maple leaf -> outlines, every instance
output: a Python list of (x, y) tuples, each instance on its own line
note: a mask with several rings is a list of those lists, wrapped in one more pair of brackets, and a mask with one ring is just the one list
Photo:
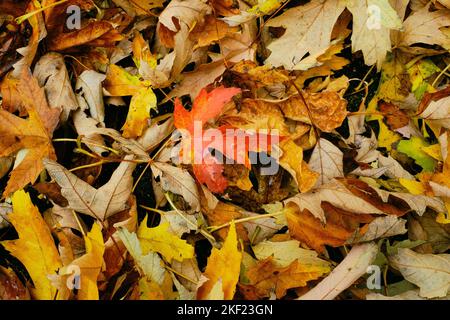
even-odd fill
[(225, 301), (233, 299), (239, 277), (242, 255), (238, 248), (236, 229), (234, 222), (232, 222), (229, 229), (227, 237), (221, 249), (213, 248), (204, 273), (203, 274), (208, 280), (198, 289), (197, 296), (198, 299), (204, 299), (207, 297), (218, 281), (222, 281), (222, 289)]
[[(215, 118), (221, 113), (224, 106), (232, 97), (241, 92), (239, 88), (229, 88), (219, 87), (208, 93), (204, 88), (194, 101), (192, 109), (190, 112), (185, 109), (178, 98), (175, 100), (174, 119), (174, 124), (177, 129), (184, 129), (189, 131), (193, 136), (194, 132), (194, 123), (198, 122), (202, 128), (207, 121)], [(222, 174), (223, 170), (223, 164), (220, 164), (211, 156), (206, 159), (210, 163), (194, 164), (194, 173), (200, 183), (206, 183), (213, 192), (222, 193), (228, 184), (225, 178)], [(190, 139), (195, 138), (191, 136)]]
[[(386, 56), (387, 52), (391, 51), (391, 43), (390, 36), (391, 30), (399, 30), (402, 26), (402, 22), (388, 0), (373, 0), (371, 1), (349, 1), (347, 7), (353, 16), (352, 48), (354, 52), (360, 50), (362, 51), (366, 64), (370, 65), (376, 64), (379, 71)], [(374, 21), (370, 8), (374, 6), (377, 8), (379, 19)]]
[(125, 159), (114, 172), (109, 181), (101, 187), (97, 189), (80, 179), (72, 173), (54, 161), (47, 159), (44, 160), (45, 167), (49, 173), (55, 180), (61, 188), (61, 194), (66, 198), (69, 203), (70, 208), (81, 213), (91, 216), (102, 221), (119, 212), (126, 208), (126, 202), (131, 194), (132, 180), (132, 173), (136, 165), (131, 162), (127, 162), (134, 157), (128, 155)]
[(310, 265), (304, 265), (298, 260), (296, 260), (286, 267), (277, 267), (273, 261), (273, 258), (270, 257), (259, 262), (252, 268), (248, 270), (246, 274), (250, 282), (250, 286), (255, 286), (256, 294), (259, 298), (268, 297), (272, 289), (274, 289), (277, 298), (282, 298), (288, 289), (306, 286), (307, 282), (316, 279), (329, 272), (330, 270), (328, 266)]
[(142, 249), (144, 255), (151, 251), (160, 253), (170, 264), (173, 258), (174, 259), (181, 261), (185, 259), (189, 259), (194, 257), (194, 248), (185, 241), (167, 231), (169, 228), (169, 223), (163, 223), (154, 228), (147, 228), (147, 216), (141, 223), (138, 229), (137, 234), (140, 240)]
[(389, 258), (392, 265), (400, 271), (406, 279), (420, 287), (420, 296), (429, 298), (442, 297), (446, 296), (449, 290), (450, 284), (450, 254), (444, 254), (437, 255), (427, 254), (420, 254), (406, 248), (399, 248), (397, 253)]
[[(286, 32), (279, 38), (271, 42), (267, 47), (272, 53), (265, 62), (276, 67), (281, 65), (288, 69), (292, 69), (308, 52), (312, 55), (322, 51), (330, 45), (332, 30), (339, 16), (345, 8), (344, 2), (338, 0), (324, 1), (314, 0), (305, 5), (293, 8), (287, 11), (281, 15), (268, 21), (266, 27), (282, 27), (286, 28)], [(295, 47), (292, 47), (293, 43)]]
[(0, 243), (25, 266), (33, 281), (34, 287), (29, 288), (34, 299), (51, 300), (55, 298), (56, 288), (52, 286), (48, 276), (55, 275), (59, 268), (63, 266), (50, 231), (38, 210), (31, 201), (29, 194), (21, 190), (16, 192), (12, 195), (13, 211), (8, 217), (19, 235), (18, 240), (7, 240)]
[(429, 7), (431, 6), (427, 5), (409, 16), (403, 23), (403, 31), (400, 36), (399, 45), (409, 46), (417, 43), (421, 43), (433, 45), (436, 44), (447, 48), (450, 44), (448, 37), (441, 31), (441, 28), (450, 26), (449, 9), (438, 10), (430, 12)]
[(78, 109), (78, 104), (70, 82), (69, 75), (62, 55), (55, 53), (50, 53), (43, 56), (36, 64), (34, 71), (34, 77), (38, 80), (38, 84), (45, 89), (47, 99), (48, 99), (51, 108), (59, 108), (62, 110), (61, 115), (61, 120), (66, 122), (71, 111)]
[(192, 133), (194, 129), (194, 122), (199, 121), (202, 126), (206, 124), (206, 122), (215, 118), (220, 115), (225, 104), (230, 101), (232, 97), (240, 93), (242, 91), (238, 88), (232, 88), (218, 87), (208, 93), (206, 89), (202, 89), (199, 94), (195, 99), (193, 103), (192, 110), (188, 111), (182, 106), (181, 102), (178, 98), (175, 100), (174, 119), (174, 124), (177, 129), (185, 129)]
[(102, 234), (100, 226), (96, 223), (94, 223), (90, 232), (84, 237), (86, 252), (84, 255), (73, 261), (72, 261), (70, 265), (80, 267), (80, 289), (77, 294), (77, 298), (80, 300), (99, 300), (99, 295), (97, 283), (97, 279), (101, 271), (103, 263), (103, 256), (105, 248)]
[(29, 116), (29, 119), (22, 119), (4, 110), (0, 110), (0, 150), (0, 157), (8, 156), (18, 151), (25, 149), (26, 153), (24, 158), (15, 168), (12, 172), (7, 186), (4, 191), (3, 196), (7, 196), (11, 193), (22, 188), (29, 183), (34, 183), (36, 179), (43, 169), (42, 158), (56, 159), (51, 140), (52, 134), (59, 121), (60, 110), (56, 109), (52, 109), (48, 106), (44, 91), (39, 86), (36, 79), (32, 77), (29, 71), (24, 71), (17, 87), (18, 92)]
[(354, 246), (350, 251), (342, 262), (323, 280), (314, 288), (299, 298), (299, 300), (331, 300), (335, 298), (343, 291), (353, 284), (359, 277), (367, 272), (367, 268), (372, 264), (376, 257), (378, 252), (378, 246), (372, 242)]

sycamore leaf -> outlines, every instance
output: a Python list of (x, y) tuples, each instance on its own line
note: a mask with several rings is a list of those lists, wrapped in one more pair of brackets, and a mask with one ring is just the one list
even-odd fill
[(347, 116), (347, 101), (340, 96), (337, 92), (328, 91), (317, 93), (302, 92), (303, 98), (299, 96), (295, 96), (285, 101), (281, 104), (279, 106), (286, 118), (302, 122), (313, 125), (319, 129), (326, 132), (330, 132), (339, 127)]
[(62, 265), (57, 249), (50, 231), (38, 210), (33, 204), (28, 194), (21, 190), (16, 192), (12, 196), (13, 212), (8, 216), (10, 221), (15, 228), (19, 236), (18, 240), (12, 240), (2, 241), (1, 244), (24, 265), (30, 275), (34, 285), (35, 286), (30, 288), (32, 296), (36, 299), (43, 300), (51, 300), (55, 298), (56, 288), (52, 286), (48, 276), (55, 275), (58, 270)]
[(373, 263), (378, 252), (378, 246), (372, 242), (367, 244), (357, 245), (353, 247), (342, 262), (323, 280), (314, 288), (299, 298), (299, 300), (331, 300), (338, 296), (343, 291), (353, 284), (356, 280), (367, 272), (367, 267)]
[[(49, 50), (54, 51), (60, 51), (68, 49), (74, 47), (86, 44), (101, 37), (114, 30), (113, 26), (110, 22), (106, 21), (90, 21), (84, 28), (70, 32), (66, 33), (59, 33), (51, 36), (48, 40)], [(121, 40), (120, 38), (117, 40)]]
[(114, 172), (108, 182), (101, 187), (97, 189), (80, 179), (62, 166), (51, 160), (45, 158), (44, 163), (45, 167), (50, 175), (61, 188), (61, 194), (66, 198), (69, 203), (69, 207), (76, 211), (90, 216), (103, 221), (126, 208), (126, 202), (130, 196), (133, 180), (132, 173), (136, 165), (132, 162), (133, 156), (126, 156), (124, 160)]
[(30, 294), (28, 290), (20, 280), (19, 278), (13, 270), (9, 268), (5, 268), (0, 266), (0, 300), (30, 300)]
[(13, 65), (14, 69), (12, 72), (13, 77), (18, 78), (22, 76), (22, 73), (29, 69), (32, 64), (38, 49), (39, 44), (47, 35), (47, 31), (42, 12), (37, 11), (41, 8), (41, 4), (37, 1), (29, 1), (27, 8), (26, 13), (34, 13), (28, 20), (32, 28), (32, 33), (29, 39), (28, 46), (21, 48), (17, 49), (17, 52), (23, 56), (23, 57)]
[(335, 207), (327, 203), (320, 205), (325, 213), (326, 224), (317, 218), (308, 210), (299, 211), (295, 205), (288, 204), (285, 210), (286, 217), (290, 235), (295, 239), (304, 243), (318, 252), (322, 253), (325, 252), (325, 245), (336, 247), (343, 246), (350, 238), (360, 234), (359, 227), (361, 223), (368, 223), (373, 220), (373, 216), (349, 212)]
[(160, 253), (170, 264), (173, 259), (180, 261), (194, 257), (194, 247), (187, 243), (186, 240), (183, 240), (169, 232), (169, 223), (163, 223), (154, 228), (147, 228), (147, 215), (138, 227), (137, 235), (141, 243), (142, 250), (144, 255), (151, 251)]
[(86, 253), (82, 256), (71, 263), (72, 266), (78, 266), (80, 269), (80, 288), (77, 295), (79, 300), (99, 300), (99, 295), (97, 283), (97, 279), (102, 268), (103, 262), (103, 255), (105, 248), (101, 228), (97, 223), (94, 223), (90, 232), (84, 237), (85, 243)]
[(211, 9), (204, 1), (200, 0), (172, 0), (164, 9), (159, 16), (159, 23), (163, 25), (172, 32), (176, 32), (180, 29), (176, 25), (174, 21), (178, 21), (183, 23), (187, 25), (190, 30), (195, 24), (203, 19), (205, 15), (211, 13)]
[(292, 69), (308, 52), (312, 55), (322, 51), (330, 46), (332, 30), (339, 16), (345, 8), (344, 2), (339, 0), (331, 0), (327, 1), (313, 0), (305, 5), (299, 6), (288, 10), (279, 16), (269, 20), (265, 27), (283, 27), (287, 30), (281, 37), (272, 41), (267, 47), (272, 52), (265, 62), (276, 67), (283, 66), (287, 69)]
[(433, 172), (436, 165), (436, 160), (423, 151), (423, 148), (427, 147), (430, 145), (420, 137), (412, 137), (408, 140), (403, 140), (399, 142), (397, 146), (397, 150), (407, 155), (415, 160), (416, 164), (422, 167), (424, 171), (428, 171)]
[(406, 233), (407, 229), (405, 228), (406, 220), (399, 218), (393, 215), (388, 215), (390, 216), (376, 218), (365, 227), (362, 235), (358, 232), (354, 234), (351, 238), (347, 239), (347, 243), (353, 243), (366, 242), (374, 240), (380, 238), (384, 238)]
[(150, 117), (150, 109), (156, 109), (157, 105), (157, 99), (153, 91), (149, 88), (139, 90), (131, 99), (130, 108), (123, 129), (124, 130), (123, 135), (126, 138), (136, 138), (141, 136), (146, 128), (148, 128), (148, 121)]
[(17, 164), (12, 172), (7, 186), (4, 191), (3, 195), (6, 196), (15, 191), (22, 188), (29, 183), (34, 183), (36, 179), (43, 169), (42, 159), (45, 158), (55, 159), (56, 157), (51, 141), (51, 136), (59, 121), (60, 110), (56, 109), (52, 109), (48, 106), (44, 91), (39, 86), (36, 79), (32, 77), (29, 71), (25, 70), (22, 75), (17, 87), (19, 93), (29, 116), (26, 120), (18, 117), (4, 110), (0, 110), (0, 157), (8, 156), (20, 150), (26, 150), (25, 156), (21, 162)]
[(208, 280), (198, 289), (197, 296), (198, 299), (205, 299), (210, 293), (218, 281), (222, 281), (222, 288), (225, 300), (229, 300), (233, 299), (239, 277), (242, 255), (238, 248), (236, 229), (234, 222), (232, 222), (226, 239), (221, 249), (213, 248), (210, 256), (209, 256), (206, 268), (203, 274)]
[(206, 16), (203, 24), (197, 24), (194, 29), (190, 32), (189, 36), (192, 40), (197, 42), (197, 47), (202, 47), (207, 46), (216, 41), (222, 39), (228, 35), (233, 33), (239, 31), (239, 27), (231, 27), (226, 23), (216, 18), (212, 15)]
[(50, 105), (53, 108), (57, 108), (62, 109), (61, 115), (61, 119), (64, 123), (68, 118), (71, 111), (78, 109), (78, 104), (73, 90), (71, 84), (68, 72), (64, 61), (64, 57), (57, 53), (48, 53), (42, 57), (36, 64), (34, 71), (34, 76), (38, 81), (39, 86), (43, 87)]
[(450, 102), (450, 97), (445, 97), (436, 101), (431, 101), (426, 107), (418, 116), (423, 119), (430, 123), (434, 124), (447, 129), (450, 129), (450, 110), (449, 106)]
[(450, 285), (450, 254), (440, 254), (436, 255), (430, 254), (420, 254), (406, 248), (399, 248), (398, 253), (390, 257), (389, 260), (393, 267), (399, 270), (405, 278), (407, 280), (420, 287), (420, 296), (428, 298), (443, 297), (447, 295)]

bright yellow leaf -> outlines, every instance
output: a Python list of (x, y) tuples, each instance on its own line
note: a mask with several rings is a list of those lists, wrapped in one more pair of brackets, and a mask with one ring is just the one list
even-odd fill
[(408, 190), (408, 192), (414, 195), (418, 195), (423, 194), (426, 192), (426, 188), (422, 182), (417, 181), (403, 178), (399, 178), (399, 182), (402, 186)]
[(82, 256), (71, 263), (72, 266), (78, 266), (80, 269), (80, 288), (77, 296), (79, 300), (99, 300), (99, 295), (97, 283), (97, 279), (100, 273), (103, 263), (103, 255), (105, 248), (102, 234), (100, 226), (96, 223), (94, 223), (92, 229), (84, 238), (85, 242), (86, 253)]
[(123, 136), (126, 138), (136, 138), (141, 136), (146, 128), (148, 128), (148, 121), (150, 117), (150, 109), (156, 108), (157, 104), (157, 99), (153, 91), (149, 88), (145, 88), (140, 90), (132, 97), (129, 110), (126, 121), (123, 127)]
[(50, 231), (38, 210), (31, 201), (29, 194), (20, 189), (12, 195), (13, 212), (9, 216), (10, 221), (17, 231), (19, 238), (16, 240), (3, 241), (2, 244), (13, 256), (20, 260), (27, 270), (34, 284), (34, 288), (30, 289), (33, 298), (41, 300), (51, 300), (55, 298), (56, 288), (52, 286), (48, 276), (55, 275), (58, 270), (62, 265), (59, 255)]
[(139, 226), (137, 234), (141, 244), (142, 250), (144, 255), (151, 251), (158, 252), (170, 263), (174, 259), (181, 262), (185, 259), (189, 259), (194, 257), (194, 247), (170, 232), (169, 230), (170, 224), (168, 223), (163, 223), (154, 228), (147, 228), (147, 216)]
[(238, 250), (238, 246), (236, 229), (234, 222), (232, 222), (229, 229), (227, 237), (221, 249), (213, 248), (203, 275), (209, 279), (198, 289), (197, 296), (198, 299), (203, 299), (207, 298), (217, 282), (222, 280), (222, 287), (224, 294), (224, 299), (229, 300), (233, 299), (239, 277), (242, 257), (242, 253)]
[(133, 96), (138, 93), (141, 89), (150, 87), (150, 81), (143, 81), (137, 76), (131, 74), (124, 69), (118, 66), (111, 64), (108, 69), (108, 70), (104, 84), (105, 89), (113, 96)]

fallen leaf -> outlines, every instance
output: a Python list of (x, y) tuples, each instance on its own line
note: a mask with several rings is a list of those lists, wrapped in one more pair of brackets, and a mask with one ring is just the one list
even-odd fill
[(138, 237), (141, 243), (142, 250), (144, 255), (150, 252), (159, 252), (170, 264), (173, 259), (180, 261), (180, 262), (185, 259), (190, 259), (194, 257), (194, 248), (185, 241), (179, 238), (179, 237), (168, 232), (169, 227), (169, 223), (163, 223), (154, 228), (147, 228), (147, 216), (141, 223), (137, 232)]
[(443, 297), (447, 295), (450, 285), (450, 255), (446, 254), (432, 255), (434, 254), (420, 254), (406, 248), (399, 248), (398, 253), (390, 257), (389, 260), (393, 267), (399, 270), (406, 279), (420, 287), (420, 296), (428, 298)]
[(36, 79), (32, 77), (28, 70), (24, 72), (17, 88), (29, 116), (27, 120), (18, 117), (4, 110), (0, 110), (0, 138), (0, 149), (2, 149), (0, 156), (8, 156), (20, 150), (27, 149), (26, 154), (21, 163), (17, 165), (12, 172), (3, 196), (7, 196), (13, 192), (22, 188), (27, 184), (35, 181), (43, 169), (42, 159), (47, 157), (54, 160), (56, 157), (51, 141), (52, 134), (59, 121), (59, 110), (50, 108), (47, 103), (44, 92), (39, 86)]
[(376, 244), (372, 243), (367, 243), (365, 244), (357, 245), (352, 248), (345, 258), (329, 275), (310, 291), (300, 297), (299, 300), (331, 300), (335, 298), (343, 291), (353, 284), (358, 278), (367, 272), (367, 267), (372, 264), (378, 252), (378, 248)]
[(53, 300), (57, 292), (56, 288), (52, 286), (48, 276), (55, 275), (58, 270), (62, 265), (60, 258), (50, 231), (38, 210), (32, 203), (29, 195), (20, 189), (12, 195), (13, 211), (9, 216), (9, 220), (15, 228), (19, 236), (18, 240), (10, 240), (2, 241), (1, 244), (14, 256), (21, 261), (29, 273), (34, 285), (30, 287), (31, 294), (35, 299), (44, 300)]
[(102, 221), (127, 208), (125, 202), (129, 198), (133, 181), (132, 174), (136, 164), (130, 162), (134, 156), (127, 156), (124, 160), (114, 172), (109, 181), (101, 187), (97, 189), (82, 180), (54, 161), (47, 159), (44, 160), (45, 167), (51, 176), (61, 188), (61, 194), (66, 198), (69, 203), (70, 208), (78, 212), (85, 214)]
[(308, 281), (315, 280), (330, 271), (329, 266), (309, 265), (304, 265), (297, 260), (293, 262), (287, 267), (277, 267), (274, 263), (271, 257), (268, 258), (257, 263), (254, 267), (247, 271), (247, 276), (250, 282), (250, 285), (256, 287), (256, 295), (260, 298), (269, 296), (269, 291), (274, 290), (277, 298), (282, 298), (288, 289), (306, 286)]
[(77, 294), (78, 300), (99, 300), (99, 295), (97, 281), (103, 265), (103, 255), (105, 248), (102, 234), (99, 224), (94, 223), (90, 232), (84, 237), (86, 252), (83, 256), (73, 261), (70, 265), (73, 266), (78, 266), (80, 269), (80, 288)]
[(232, 300), (234, 296), (239, 276), (242, 254), (238, 249), (238, 245), (235, 224), (232, 222), (229, 229), (227, 237), (221, 249), (213, 248), (204, 273), (202, 274), (208, 279), (198, 290), (197, 295), (197, 299), (205, 299), (210, 293), (218, 281), (222, 281), (222, 288), (225, 300)]

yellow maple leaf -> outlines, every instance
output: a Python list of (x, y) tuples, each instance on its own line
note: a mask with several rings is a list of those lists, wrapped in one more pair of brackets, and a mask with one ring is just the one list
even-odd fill
[(97, 279), (100, 273), (103, 263), (103, 255), (105, 248), (102, 234), (100, 226), (96, 223), (94, 223), (90, 232), (84, 237), (85, 243), (86, 253), (82, 256), (71, 263), (72, 266), (78, 266), (80, 269), (80, 287), (77, 296), (79, 300), (99, 300), (99, 295), (97, 283)]
[(145, 129), (148, 128), (148, 119), (150, 119), (150, 109), (157, 107), (157, 99), (154, 93), (150, 87), (150, 82), (145, 80), (141, 80), (138, 76), (130, 74), (127, 70), (115, 65), (110, 65), (106, 77), (104, 85), (106, 90), (113, 96), (132, 96), (126, 122), (123, 127), (125, 138), (136, 138), (142, 135)]
[(225, 300), (229, 300), (233, 299), (239, 277), (242, 254), (238, 249), (238, 246), (236, 228), (234, 222), (232, 222), (229, 229), (227, 237), (221, 249), (213, 248), (204, 273), (203, 274), (208, 280), (198, 289), (197, 296), (198, 299), (203, 299), (207, 298), (217, 282), (222, 280), (222, 288)]
[(132, 97), (128, 114), (125, 123), (123, 127), (123, 136), (126, 138), (136, 138), (141, 136), (146, 128), (148, 128), (148, 121), (150, 117), (150, 109), (155, 109), (157, 105), (157, 99), (153, 91), (149, 88), (143, 88), (137, 92), (137, 94)]
[(151, 251), (157, 252), (170, 262), (174, 259), (181, 262), (185, 259), (189, 259), (194, 257), (194, 247), (170, 232), (169, 230), (170, 224), (168, 223), (163, 223), (154, 228), (147, 228), (147, 217), (145, 217), (138, 229), (137, 234), (141, 244), (142, 250), (144, 255)]
[(10, 221), (15, 228), (19, 236), (18, 240), (10, 240), (1, 242), (4, 247), (26, 267), (35, 287), (30, 289), (33, 298), (41, 300), (51, 300), (55, 298), (56, 290), (52, 285), (48, 277), (50, 275), (56, 275), (57, 270), (62, 266), (61, 260), (49, 229), (38, 210), (31, 201), (29, 194), (22, 190), (18, 190), (12, 196), (13, 211), (9, 216)]

